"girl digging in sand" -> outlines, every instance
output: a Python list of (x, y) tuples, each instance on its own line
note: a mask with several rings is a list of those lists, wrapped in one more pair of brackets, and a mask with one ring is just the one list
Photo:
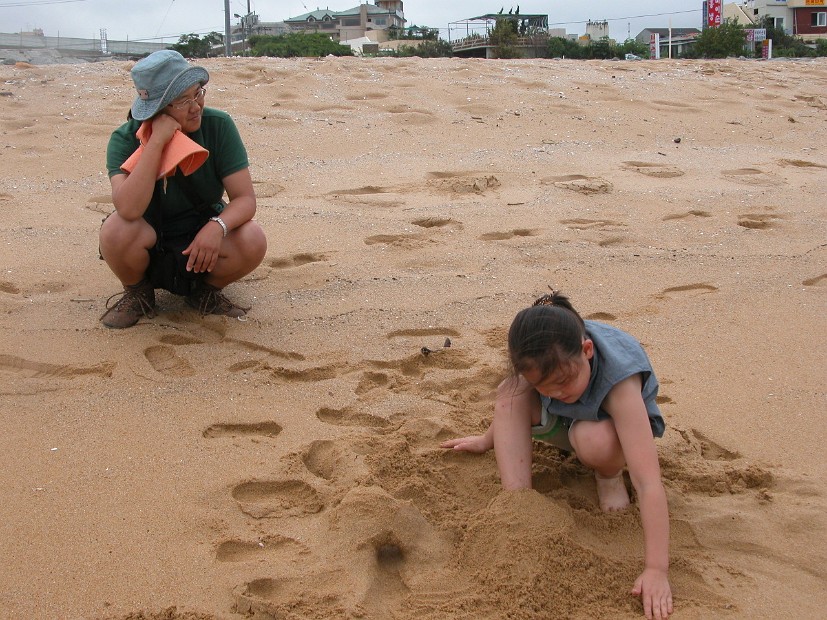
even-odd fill
[(655, 402), (659, 386), (649, 361), (640, 344), (628, 334), (612, 326), (582, 319), (565, 296), (553, 291), (537, 300), (534, 305), (517, 313), (508, 333), (508, 348), (513, 374), (498, 386), (493, 420), (485, 434), (448, 440), (441, 447), (480, 454), (494, 448), (503, 488), (510, 490), (531, 488), (532, 437), (575, 453), (580, 462), (594, 470), (599, 503), (603, 511), (623, 510), (631, 502), (622, 475), (626, 466), (638, 497), (644, 535), (644, 570), (632, 586), (632, 594), (641, 598), (647, 618), (665, 619), (674, 611), (668, 575), (669, 518), (665, 492), (661, 482), (658, 458), (653, 438), (662, 436), (666, 425)]

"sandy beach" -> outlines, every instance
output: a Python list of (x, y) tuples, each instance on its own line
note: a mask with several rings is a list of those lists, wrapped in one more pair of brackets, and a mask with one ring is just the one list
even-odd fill
[(824, 615), (827, 547), (825, 342), (827, 338), (827, 61), (597, 61), (326, 58), (318, 60), (221, 58), (199, 62), (211, 72), (206, 104), (232, 114), (248, 149), (268, 251), (263, 265), (225, 293), (252, 308), (246, 321), (197, 315), (178, 298), (159, 291), (159, 316), (126, 330), (108, 330), (97, 320), (120, 285), (97, 254), (97, 227), (113, 208), (104, 155), (110, 132), (124, 121), (134, 94), (127, 62), (0, 67), (0, 466), (0, 619), (190, 620), (643, 618), (641, 604), (628, 593), (642, 566), (642, 530), (636, 504), (620, 515), (600, 512), (590, 472), (548, 445), (535, 445), (534, 491), (501, 492), (494, 456), (442, 451), (441, 440), (485, 429), (492, 415), (492, 390), (506, 374), (505, 335), (514, 314), (552, 286), (565, 292), (584, 316), (614, 324), (641, 339), (661, 382), (659, 401), (669, 428), (657, 445), (671, 513), (671, 574), (676, 618), (815, 618)]

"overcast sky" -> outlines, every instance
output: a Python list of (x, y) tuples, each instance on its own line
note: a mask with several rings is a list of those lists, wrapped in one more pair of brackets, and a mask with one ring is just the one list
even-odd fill
[[(105, 29), (109, 40), (157, 40), (169, 43), (177, 42), (180, 35), (191, 33), (202, 35), (211, 31), (224, 32), (225, 17), (224, 0), (135, 0), (128, 2), (121, 0), (0, 0), (0, 32), (9, 33), (42, 29), (47, 36), (99, 38), (101, 29)], [(408, 24), (439, 28), (441, 37), (449, 39), (449, 24), (480, 15), (519, 7), (521, 13), (548, 14), (550, 28), (565, 28), (568, 33), (584, 34), (586, 22), (608, 20), (611, 38), (621, 41), (648, 27), (676, 27), (701, 27), (702, 0), (565, 0), (523, 0), (518, 4), (502, 4), (503, 0), (404, 0), (404, 13)], [(247, 14), (247, 8), (258, 14), (261, 21), (279, 21), (320, 8), (339, 11), (358, 6), (360, 0), (327, 0), (321, 3), (316, 0), (230, 0), (231, 23), (239, 22), (232, 14)], [(461, 37), (452, 31), (450, 38)]]

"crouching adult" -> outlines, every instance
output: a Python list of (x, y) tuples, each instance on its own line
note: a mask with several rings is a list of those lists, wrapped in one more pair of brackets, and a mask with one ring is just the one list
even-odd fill
[(242, 318), (248, 310), (230, 301), (221, 290), (254, 270), (262, 262), (268, 245), (262, 228), (254, 220), (256, 201), (246, 150), (234, 122), (226, 112), (205, 107), (209, 74), (204, 68), (190, 65), (179, 53), (165, 49), (151, 54), (134, 65), (131, 74), (137, 93), (126, 122), (112, 133), (107, 150), (107, 166), (115, 211), (105, 219), (100, 229), (99, 254), (125, 288), (118, 301), (107, 308), (100, 320), (109, 328), (126, 328), (155, 315), (155, 288), (161, 288), (185, 297), (186, 303), (202, 313)]

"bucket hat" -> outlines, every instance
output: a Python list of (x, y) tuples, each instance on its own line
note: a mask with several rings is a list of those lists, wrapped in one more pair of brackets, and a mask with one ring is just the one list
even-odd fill
[(131, 108), (132, 118), (141, 121), (149, 119), (195, 84), (206, 84), (209, 80), (209, 74), (204, 68), (190, 65), (180, 53), (172, 50), (161, 50), (152, 53), (135, 64), (131, 71), (131, 76), (138, 94)]

